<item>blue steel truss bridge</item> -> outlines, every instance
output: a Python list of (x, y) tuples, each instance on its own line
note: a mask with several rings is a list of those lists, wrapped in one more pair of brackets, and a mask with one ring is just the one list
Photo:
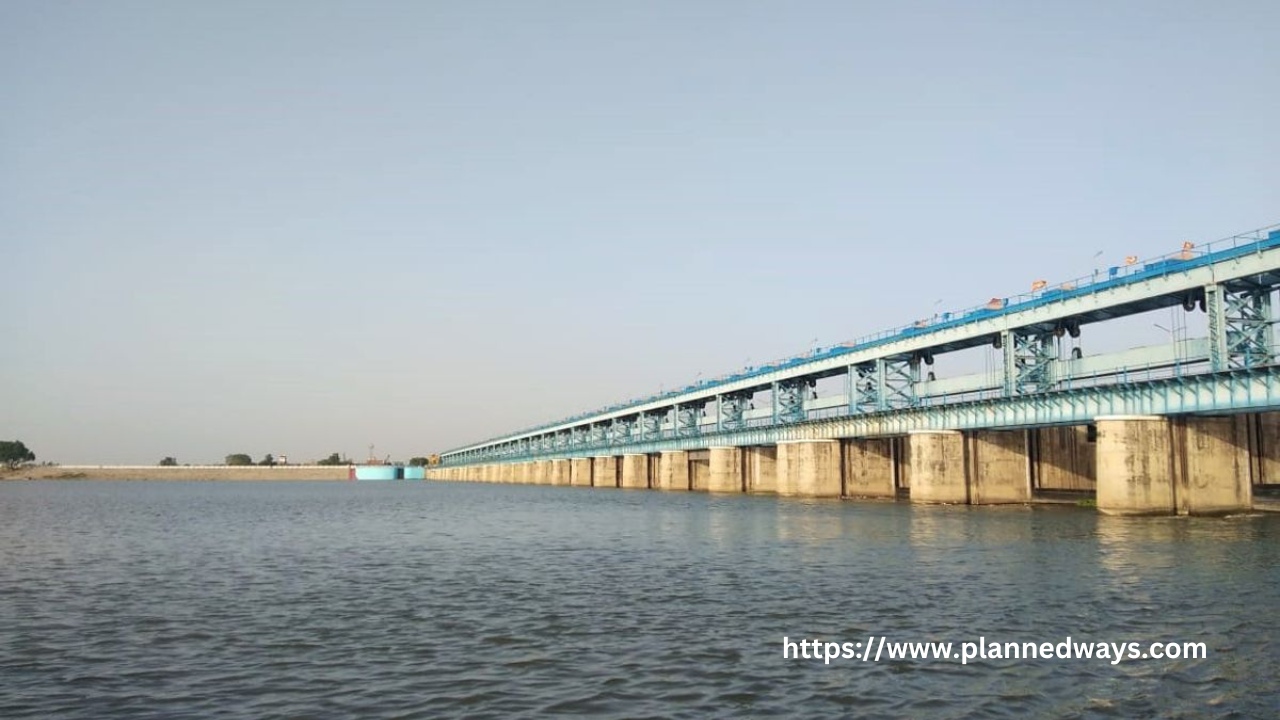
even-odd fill
[[(657, 486), (661, 454), (727, 448), (780, 447), (786, 443), (906, 437), (920, 432), (1003, 431), (1085, 426), (1093, 443), (1098, 419), (1119, 416), (1162, 418), (1260, 413), (1280, 407), (1280, 379), (1274, 336), (1273, 297), (1280, 286), (1280, 225), (1197, 246), (1186, 242), (1178, 252), (1144, 261), (1129, 257), (1125, 264), (1054, 286), (1038, 282), (1032, 292), (989, 302), (786, 359), (442, 452), (440, 469), (605, 457), (652, 456), (647, 486)], [(1170, 343), (1086, 356), (1073, 341), (1100, 324), (1165, 308), (1202, 317), (1206, 332), (1202, 337), (1174, 337)], [(983, 372), (937, 377), (934, 361), (952, 353), (985, 346), (999, 361)], [(849, 474), (847, 454), (835, 460)], [(973, 462), (967, 450), (958, 462)]]

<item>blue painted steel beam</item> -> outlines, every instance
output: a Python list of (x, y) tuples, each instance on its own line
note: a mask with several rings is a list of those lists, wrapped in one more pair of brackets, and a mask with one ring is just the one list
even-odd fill
[[(782, 441), (895, 436), (918, 430), (1008, 429), (1087, 424), (1101, 416), (1123, 414), (1161, 415), (1254, 412), (1280, 409), (1280, 367), (1244, 369), (1063, 390), (948, 405), (859, 414), (691, 436), (668, 435), (660, 439), (620, 444), (602, 442), (578, 448), (573, 452), (533, 456), (507, 457), (502, 460), (557, 459), (593, 454), (651, 453), (705, 448), (710, 445), (737, 446), (775, 444)], [(466, 465), (471, 462), (441, 461), (444, 466)]]
[[(576, 432), (608, 426), (615, 420), (651, 412), (674, 417), (672, 431), (694, 436), (723, 423), (718, 411), (711, 428), (703, 429), (703, 406), (718, 397), (774, 387), (775, 424), (785, 418), (801, 420), (808, 415), (797, 410), (795, 400), (805, 401), (805, 394), (795, 390), (818, 378), (847, 373), (854, 366), (859, 377), (850, 379), (850, 408), (866, 411), (916, 407), (920, 360), (937, 354), (1006, 338), (1006, 395), (1033, 393), (1051, 389), (1046, 370), (1045, 334), (1068, 330), (1078, 334), (1080, 325), (1181, 303), (1194, 306), (1201, 297), (1209, 312), (1215, 368), (1254, 367), (1271, 361), (1270, 291), (1280, 280), (1280, 228), (1267, 228), (1249, 235), (1231, 238), (1198, 251), (1123, 268), (1114, 268), (1105, 276), (1062, 284), (1030, 295), (1002, 299), (963, 313), (943, 313), (937, 322), (920, 323), (707, 383), (699, 383), (678, 391), (442, 453), (442, 459), (460, 454), (493, 456), (485, 449), (500, 445), (510, 455), (509, 443), (546, 432)], [(869, 385), (867, 367), (875, 367), (875, 383)]]

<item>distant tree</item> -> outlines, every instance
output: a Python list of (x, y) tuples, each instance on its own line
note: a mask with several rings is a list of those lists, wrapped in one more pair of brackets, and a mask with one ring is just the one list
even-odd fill
[(177, 466), (178, 464), (177, 460), (171, 456), (165, 456), (158, 464), (159, 466), (164, 467), (170, 467)]
[(258, 464), (261, 466), (273, 466), (276, 464), (272, 454), (269, 453), (263, 456), (265, 457)]
[(426, 457), (414, 457), (410, 459), (409, 464), (412, 466), (425, 466), (429, 464), (429, 459)]
[(316, 462), (317, 465), (326, 466), (331, 466), (344, 465), (348, 464), (345, 460), (341, 459), (340, 454), (335, 452), (326, 458)]
[(34, 462), (36, 458), (35, 454), (25, 446), (22, 441), (15, 440), (13, 441), (0, 441), (0, 462), (11, 469), (16, 468), (23, 463), (28, 462)]
[(254, 464), (250, 455), (242, 453), (238, 453), (236, 454), (232, 454), (225, 457), (225, 464), (229, 466), (245, 466)]

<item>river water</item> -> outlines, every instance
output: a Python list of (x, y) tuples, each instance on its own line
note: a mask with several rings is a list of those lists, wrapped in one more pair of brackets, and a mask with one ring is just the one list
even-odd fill
[[(439, 483), (46, 482), (0, 482), (0, 718), (508, 718), (570, 716), (608, 718), (839, 718), (1276, 717), (1280, 702), (1280, 517), (1119, 519), (1076, 508), (915, 507), (904, 503), (809, 502), (682, 493)], [(1168, 660), (919, 660), (783, 659), (782, 638), (847, 642), (886, 635), (889, 641), (1109, 642), (1204, 641), (1208, 658)]]

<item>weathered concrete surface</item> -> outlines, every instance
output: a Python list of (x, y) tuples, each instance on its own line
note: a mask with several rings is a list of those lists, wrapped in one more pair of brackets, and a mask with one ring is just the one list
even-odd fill
[(952, 503), (961, 504), (969, 502), (965, 440), (963, 434), (957, 431), (917, 431), (909, 434), (907, 440), (909, 448), (911, 485), (910, 490), (910, 500), (914, 503)]
[(641, 454), (628, 454), (621, 457), (622, 470), (620, 486), (624, 488), (643, 489), (648, 487), (649, 473), (649, 459), (647, 455)]
[(1026, 433), (1022, 430), (980, 430), (967, 433), (969, 470), (969, 503), (974, 504), (998, 504), (1027, 503), (1031, 501), (1031, 484)]
[(566, 459), (556, 459), (549, 461), (550, 467), (548, 474), (548, 484), (559, 486), (570, 485), (570, 461)]
[(1109, 416), (1097, 418), (1097, 507), (1102, 513), (1119, 515), (1172, 514), (1176, 512), (1174, 492), (1174, 459), (1170, 426), (1167, 419), (1156, 416)]
[(571, 458), (571, 485), (575, 486), (590, 487), (593, 483), (593, 470), (594, 464), (592, 458)]
[(710, 452), (710, 470), (708, 484), (706, 488), (709, 492), (730, 493), (743, 493), (744, 478), (743, 455), (742, 450), (737, 447), (711, 447)]
[(1248, 433), (1251, 420), (1245, 416), (1227, 416), (1223, 417), (1187, 417), (1185, 423), (1186, 430), (1185, 451), (1186, 455), (1185, 474), (1176, 494), (1179, 512), (1196, 515), (1207, 515), (1239, 512), (1252, 509), (1252, 495)]
[(690, 489), (689, 463), (688, 453), (684, 451), (669, 451), (661, 453), (661, 458), (659, 464), (659, 489), (666, 490), (677, 490), (686, 491)]
[(618, 458), (614, 456), (597, 456), (592, 459), (593, 469), (593, 487), (612, 488), (618, 487)]
[(751, 446), (743, 449), (745, 453), (746, 463), (746, 479), (747, 493), (777, 493), (777, 446)]
[(778, 495), (805, 497), (840, 497), (842, 493), (840, 442), (833, 440), (805, 440), (782, 442), (777, 445), (777, 491)]
[(875, 439), (856, 439), (843, 442), (844, 468), (844, 495), (852, 497), (896, 497), (895, 474), (893, 450), (893, 440), (889, 438), (877, 438)]
[(1034, 450), (1033, 457), (1034, 488), (1044, 490), (1060, 490), (1091, 491), (1096, 490), (1096, 443), (1088, 441), (1088, 427), (1081, 425), (1031, 429)]
[(531, 482), (535, 484), (547, 485), (551, 484), (551, 460), (540, 460), (533, 463), (534, 467), (532, 474)]

